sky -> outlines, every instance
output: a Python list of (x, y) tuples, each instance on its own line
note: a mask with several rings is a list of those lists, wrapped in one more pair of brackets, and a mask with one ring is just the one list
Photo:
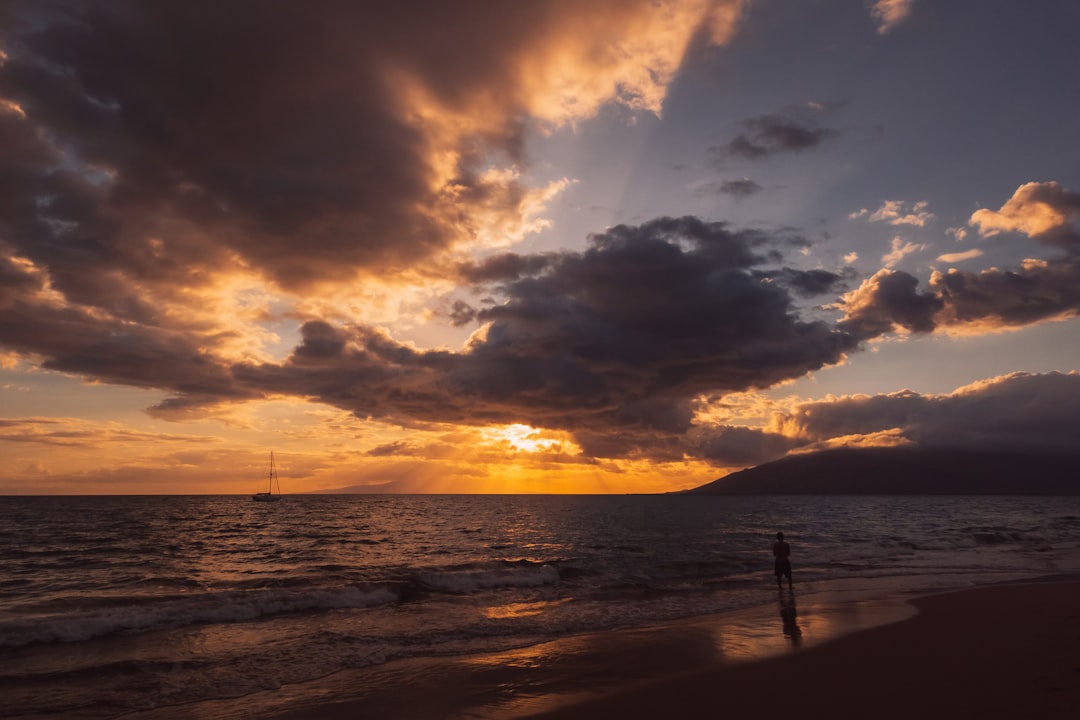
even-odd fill
[(1075, 453), (1080, 430), (1080, 166), (1075, 126), (1080, 110), (1080, 5), (1070, 0), (528, 0), (403, 0), (394, 3), (242, 1), (6, 2), (0, 11), (0, 494), (245, 493), (262, 490), (271, 449), (286, 493), (347, 489), (364, 492), (659, 492), (683, 489), (782, 456), (836, 447), (913, 446)]

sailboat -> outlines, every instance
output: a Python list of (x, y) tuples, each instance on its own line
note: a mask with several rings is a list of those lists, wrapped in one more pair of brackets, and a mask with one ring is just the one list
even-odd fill
[(270, 453), (270, 467), (268, 481), (268, 491), (255, 493), (251, 498), (257, 502), (276, 502), (281, 500), (280, 485), (278, 481), (278, 491), (275, 495), (272, 488), (277, 480), (277, 476), (274, 464), (273, 452)]

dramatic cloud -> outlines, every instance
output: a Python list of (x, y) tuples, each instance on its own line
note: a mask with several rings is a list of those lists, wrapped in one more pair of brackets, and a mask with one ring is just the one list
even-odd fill
[(697, 453), (703, 458), (728, 467), (749, 467), (776, 459), (805, 444), (803, 440), (755, 428), (732, 426), (719, 428), (709, 433), (697, 449)]
[[(924, 246), (897, 239), (882, 261), (887, 267), (859, 284), (853, 272), (818, 268), (798, 230), (752, 231), (693, 217), (665, 217), (612, 227), (581, 240), (546, 231), (537, 241), (550, 252), (505, 252), (548, 225), (548, 207), (577, 191), (567, 163), (532, 164), (532, 148), (568, 148), (572, 128), (607, 129), (604, 106), (621, 105), (631, 122), (662, 111), (671, 79), (706, 55), (695, 51), (729, 38), (744, 4), (738, 0), (542, 0), (500, 3), (447, 0), (402, 3), (207, 1), (17, 2), (0, 13), (0, 344), (28, 366), (156, 392), (154, 419), (192, 419), (272, 400), (323, 403), (394, 430), (364, 450), (366, 457), (427, 459), (470, 440), (415, 441), (402, 435), (467, 424), (468, 439), (495, 425), (512, 434), (491, 440), (505, 452), (544, 447), (552, 464), (609, 458), (751, 464), (808, 443), (802, 436), (698, 420), (703, 399), (775, 385), (842, 361), (861, 344), (889, 332), (984, 331), (1073, 315), (1080, 309), (1078, 195), (1053, 183), (1024, 184), (1000, 210), (980, 210), (970, 218), (971, 233), (1024, 233), (1065, 256), (976, 273), (933, 273), (927, 286), (891, 267)], [(836, 136), (824, 106), (814, 103), (747, 118), (713, 149), (724, 160), (757, 160), (812, 150)], [(894, 226), (924, 227), (935, 218), (926, 202), (887, 201), (855, 215)], [(59, 443), (64, 433), (36, 420), (5, 432), (12, 443)], [(877, 2), (872, 9), (883, 33), (908, 16), (911, 2)], [(762, 185), (745, 177), (707, 186), (738, 201), (762, 193)], [(380, 295), (395, 323), (352, 301)], [(977, 257), (971, 251), (939, 256), (944, 263)], [(768, 188), (782, 187), (762, 164)], [(784, 256), (793, 249), (807, 252), (792, 264)], [(665, 204), (636, 217), (670, 212)]]
[(844, 295), (838, 305), (846, 313), (841, 325), (860, 338), (871, 339), (901, 329), (912, 332), (929, 333), (935, 329), (934, 316), (943, 308), (944, 302), (932, 293), (917, 293), (918, 279), (904, 272), (887, 270), (880, 270), (856, 289)]
[[(450, 312), (456, 323), (481, 323), (464, 352), (420, 350), (370, 327), (311, 320), (301, 326), (301, 341), (284, 363), (224, 362), (202, 351), (196, 337), (120, 322), (61, 306), (42, 312), (50, 293), (31, 264), (10, 262), (3, 266), (6, 287), (18, 289), (0, 311), (0, 329), (11, 344), (45, 358), (44, 366), (124, 384), (168, 390), (175, 395), (152, 410), (157, 416), (177, 419), (204, 413), (218, 403), (279, 396), (316, 400), (358, 415), (405, 426), (516, 424), (566, 431), (587, 457), (641, 457), (660, 462), (692, 457), (734, 464), (776, 456), (797, 445), (780, 432), (758, 438), (757, 431), (694, 422), (698, 398), (771, 386), (837, 362), (863, 342), (897, 330), (922, 333), (945, 329), (1028, 324), (1080, 306), (1074, 265), (1069, 262), (1029, 261), (1019, 271), (933, 274), (928, 292), (919, 292), (917, 278), (903, 272), (883, 269), (839, 299), (844, 316), (838, 325), (800, 320), (793, 299), (837, 292), (851, 279), (850, 274), (778, 266), (785, 250), (805, 244), (800, 239), (684, 217), (658, 219), (636, 226), (620, 225), (590, 237), (589, 249), (525, 255), (506, 253), (458, 266), (458, 275), (479, 290), (487, 288), (494, 300), (477, 309), (459, 301)], [(740, 436), (756, 443), (737, 450)], [(36, 307), (22, 300), (37, 297)]]
[[(972, 215), (971, 224), (986, 236), (1008, 231), (1023, 232), (1042, 244), (1065, 250), (1065, 255), (1047, 260), (1030, 258), (1014, 269), (989, 268), (975, 273), (952, 269), (931, 274), (928, 291), (918, 292), (918, 278), (900, 271), (882, 270), (842, 297), (837, 306), (846, 313), (840, 325), (865, 339), (899, 329), (925, 333), (941, 330), (956, 334), (989, 332), (1075, 316), (1080, 312), (1080, 195), (1051, 182), (1024, 184), (999, 211), (981, 210)], [(909, 247), (894, 240), (894, 252), (882, 259), (888, 264), (891, 257)], [(976, 256), (974, 250), (959, 256), (963, 259)]]
[(939, 330), (960, 334), (980, 333), (1021, 327), (1044, 321), (1074, 316), (1080, 312), (1080, 269), (1075, 258), (1056, 262), (1029, 260), (1015, 270), (990, 269), (979, 272), (969, 272), (952, 269), (932, 272), (928, 292), (918, 292), (918, 278), (901, 271), (882, 270), (842, 297), (838, 305), (846, 314), (839, 326), (867, 339), (891, 332), (899, 328), (914, 332), (928, 333)]
[[(172, 463), (211, 463), (223, 489), (240, 491), (235, 453), (254, 453), (270, 439), (300, 467), (311, 489), (375, 482), (402, 489), (505, 489), (508, 476), (531, 477), (531, 489), (668, 488), (696, 483), (706, 465), (729, 470), (813, 447), (921, 442), (919, 413), (946, 406), (944, 395), (866, 401), (880, 419), (854, 420), (862, 399), (839, 398), (835, 427), (772, 423), (774, 411), (788, 416), (810, 373), (843, 363), (884, 335), (994, 333), (1080, 314), (1080, 198), (1067, 167), (1056, 182), (1027, 182), (996, 148), (1014, 147), (1031, 168), (1053, 167), (1067, 141), (1068, 83), (1038, 72), (1034, 38), (1053, 39), (1068, 12), (1024, 13), (968, 4), (943, 10), (898, 0), (822, 4), (809, 14), (749, 12), (746, 0), (406, 0), (396, 3), (252, 0), (8, 0), (0, 4), (0, 367), (9, 417), (0, 421), (0, 441), (26, 479), (40, 472), (77, 489), (95, 465), (117, 470), (104, 489), (131, 488), (150, 475), (175, 488)], [(1044, 108), (1039, 133), (1020, 132), (1007, 114), (972, 131), (964, 108), (989, 107), (1000, 99), (971, 73), (1007, 77), (1009, 72), (1046, 81), (1020, 84), (1011, 107)], [(849, 382), (889, 383), (887, 353), (827, 374), (833, 391)], [(950, 343), (927, 339), (911, 375), (918, 384), (948, 358)], [(168, 421), (185, 421), (195, 443), (217, 434), (223, 453), (202, 461)], [(1068, 342), (1068, 327), (1046, 328), (1008, 362), (1039, 356), (1039, 342)], [(939, 153), (942, 138), (966, 137), (963, 162)], [(906, 45), (956, 49), (949, 55), (898, 53)], [(194, 487), (214, 491), (208, 465)], [(957, 422), (971, 409), (954, 392)], [(988, 186), (1016, 191), (980, 198)]]
[(1080, 265), (1077, 258), (1056, 261), (1028, 260), (1014, 270), (989, 269), (978, 272), (967, 272), (951, 269), (947, 273), (934, 272), (930, 280), (930, 288), (945, 302), (945, 307), (937, 319), (938, 325), (961, 332), (976, 332), (1024, 326), (1047, 320), (1063, 319), (1080, 313)]
[[(168, 389), (193, 398), (210, 397), (217, 401), (249, 399), (260, 395), (240, 389), (233, 384), (229, 372), (201, 347), (198, 335), (175, 332), (136, 323), (124, 322), (82, 309), (49, 304), (49, 293), (38, 286), (40, 302), (29, 302), (25, 294), (5, 302), (0, 294), (0, 335), (5, 345), (42, 358), (42, 367), (136, 387)], [(32, 275), (22, 274), (5, 283), (4, 287), (35, 287)]]
[(1080, 254), (1080, 193), (1065, 189), (1055, 182), (1032, 182), (1019, 187), (1011, 198), (997, 211), (985, 209), (978, 210), (971, 216), (970, 224), (978, 229), (983, 236), (991, 236), (1003, 232), (1020, 232), (1048, 245), (1061, 247), (1073, 254)]
[(113, 310), (150, 290), (175, 295), (207, 283), (226, 268), (246, 268), (292, 290), (353, 279), (358, 272), (403, 268), (464, 242), (501, 242), (536, 229), (536, 210), (566, 182), (530, 189), (519, 182), (523, 137), (529, 122), (557, 126), (590, 117), (608, 101), (658, 112), (668, 84), (691, 41), (721, 41), (730, 33), (739, 2), (537, 2), (508, 4), (433, 2), (380, 5), (356, 3), (166, 2), (19, 3), (6, 15), (0, 69), (0, 143), (4, 148), (0, 237), (48, 273), (53, 287), (73, 301)]
[(570, 431), (586, 455), (620, 456), (638, 453), (651, 458), (680, 459), (688, 450), (683, 435), (691, 428), (696, 396), (765, 387), (840, 361), (857, 340), (820, 322), (803, 322), (795, 316), (791, 293), (824, 292), (842, 279), (830, 273), (755, 269), (769, 263), (786, 240), (691, 218), (661, 218), (639, 226), (617, 226), (591, 237), (589, 250), (525, 257), (504, 255), (461, 270), (467, 277), (497, 281), (505, 301), (474, 312), (482, 326), (464, 353), (415, 350), (365, 327), (337, 328), (311, 321), (303, 327), (303, 341), (284, 365), (239, 365), (232, 369), (238, 384), (251, 391), (307, 397), (369, 417), (404, 423), (519, 424)]
[(839, 273), (835, 273), (819, 269), (806, 271), (796, 270), (789, 268), (783, 268), (779, 270), (765, 271), (755, 271), (755, 276), (770, 281), (777, 281), (801, 297), (805, 298), (834, 293), (846, 288), (848, 281), (854, 277), (854, 273), (850, 270)]
[(786, 112), (763, 115), (746, 119), (742, 124), (747, 132), (741, 133), (720, 149), (722, 155), (752, 160), (760, 159), (782, 153), (799, 153), (816, 147), (826, 140), (839, 134), (836, 129), (818, 127), (814, 116), (825, 109), (818, 105), (813, 104)]
[(822, 443), (838, 437), (853, 438), (890, 435), (924, 447), (939, 447), (1047, 452), (1076, 452), (1076, 436), (1080, 431), (1080, 374), (1074, 372), (1041, 374), (1016, 373), (979, 382), (945, 395), (922, 395), (911, 391), (871, 396), (860, 395), (798, 405), (789, 413), (774, 418), (771, 430), (807, 444)]

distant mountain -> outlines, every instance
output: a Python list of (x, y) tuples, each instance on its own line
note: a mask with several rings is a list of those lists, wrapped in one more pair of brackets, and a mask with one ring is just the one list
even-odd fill
[(984, 452), (964, 450), (903, 448), (874, 448), (870, 449), (841, 449), (794, 455), (732, 474), (686, 492), (690, 493), (739, 495), (758, 494), (964, 494), (1080, 495), (1080, 455), (1041, 455), (1013, 452)]

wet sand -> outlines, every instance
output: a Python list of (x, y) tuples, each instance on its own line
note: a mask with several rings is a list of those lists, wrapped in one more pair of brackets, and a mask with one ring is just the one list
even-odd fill
[(673, 716), (683, 720), (718, 716), (768, 718), (800, 716), (836, 719), (873, 717), (877, 719), (929, 717), (974, 718), (1080, 718), (1080, 583), (1042, 583), (994, 586), (915, 600), (919, 614), (905, 621), (857, 633), (803, 652), (762, 662), (707, 669), (590, 699), (532, 717), (550, 720), (605, 717), (628, 719)]
[(899, 718), (948, 716), (964, 718), (1080, 718), (1080, 582), (1057, 582), (994, 586), (923, 598), (909, 604), (900, 600), (779, 594), (765, 607), (652, 628), (583, 635), (506, 652), (461, 657), (398, 661), (245, 697), (129, 715), (130, 720), (257, 718), (280, 720), (331, 720), (362, 717), (402, 720), (507, 718), (590, 719), (757, 717)]

